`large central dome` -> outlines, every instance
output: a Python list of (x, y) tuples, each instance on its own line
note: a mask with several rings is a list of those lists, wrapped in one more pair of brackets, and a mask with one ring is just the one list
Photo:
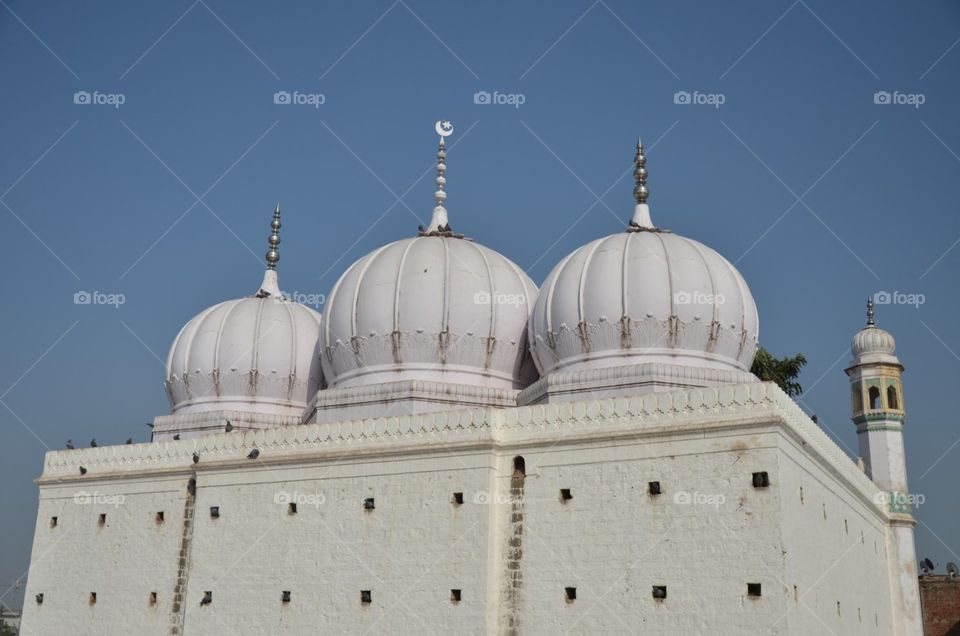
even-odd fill
[(533, 354), (541, 374), (562, 371), (577, 371), (652, 362), (720, 370), (749, 371), (757, 345), (758, 317), (755, 304), (743, 277), (726, 259), (705, 245), (658, 228), (651, 223), (647, 202), (645, 158), (638, 142), (636, 160), (635, 214), (626, 232), (600, 238), (574, 251), (557, 265), (544, 282), (530, 322), (530, 337)]
[(334, 389), (405, 380), (419, 380), (456, 383), (496, 389), (520, 389), (536, 379), (536, 371), (527, 351), (526, 326), (538, 290), (530, 278), (509, 259), (452, 231), (445, 210), (445, 144), (442, 136), (438, 153), (436, 204), (429, 227), (420, 229), (419, 236), (390, 243), (361, 258), (346, 271), (334, 287), (326, 303), (321, 341), (324, 375), (329, 388)]

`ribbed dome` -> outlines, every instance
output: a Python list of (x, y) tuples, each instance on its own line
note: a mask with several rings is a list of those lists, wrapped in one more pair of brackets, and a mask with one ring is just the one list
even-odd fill
[(174, 414), (185, 414), (215, 410), (238, 410), (276, 415), (300, 415), (321, 385), (321, 372), (319, 360), (320, 314), (283, 296), (278, 284), (276, 268), (279, 257), (280, 208), (278, 203), (273, 216), (266, 259), (268, 267), (259, 291), (255, 296), (222, 302), (205, 310), (190, 320), (180, 331), (167, 357), (165, 386)]
[(655, 228), (650, 218), (643, 147), (638, 141), (635, 162), (635, 210), (627, 231), (598, 239), (574, 251), (556, 266), (543, 284), (529, 325), (532, 351), (541, 374), (560, 371), (577, 371), (653, 362), (722, 370), (749, 371), (756, 350), (759, 327), (756, 305), (742, 276), (726, 259), (701, 243)]
[(530, 327), (534, 356), (541, 374), (561, 370), (568, 371), (651, 362), (683, 364), (720, 369), (749, 370), (757, 346), (758, 312), (745, 281), (733, 266), (715, 251), (693, 240), (666, 232), (623, 232), (590, 242), (567, 257), (548, 275), (534, 309)]
[(860, 331), (854, 336), (851, 347), (851, 352), (855, 358), (865, 355), (872, 354), (880, 354), (893, 355), (895, 351), (895, 341), (892, 335), (884, 330), (874, 325), (870, 325)]
[(300, 415), (320, 386), (321, 376), (318, 352), (321, 315), (303, 305), (278, 297), (270, 296), (264, 298), (252, 297), (226, 301), (207, 309), (189, 321), (179, 333), (169, 353), (165, 385), (174, 413), (183, 414), (214, 409), (234, 409), (286, 415)]
[(322, 358), (325, 377), (330, 389), (409, 379), (453, 382), (495, 388), (522, 388), (537, 377), (526, 353), (526, 323), (538, 288), (513, 262), (493, 250), (451, 234), (441, 235), (435, 231), (430, 235), (397, 241), (380, 248), (354, 263), (337, 282), (325, 305)]

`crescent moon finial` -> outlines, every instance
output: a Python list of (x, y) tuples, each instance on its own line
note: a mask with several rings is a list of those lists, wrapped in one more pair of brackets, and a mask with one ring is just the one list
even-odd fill
[(453, 133), (453, 124), (448, 120), (437, 120), (435, 127), (436, 132), (442, 137), (447, 137)]

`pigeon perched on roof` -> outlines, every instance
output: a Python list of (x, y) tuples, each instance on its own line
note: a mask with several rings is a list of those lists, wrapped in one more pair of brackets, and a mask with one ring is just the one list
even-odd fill
[(87, 469), (85, 467), (81, 466), (79, 467), (79, 471), (81, 475), (85, 475), (87, 473)]
[(248, 460), (249, 459), (256, 459), (259, 457), (260, 453), (259, 449), (255, 448), (247, 455)]
[(98, 446), (97, 442), (96, 442), (95, 438), (93, 439), (92, 439), (90, 443), (90, 447), (94, 448)]
[(228, 419), (225, 426), (225, 432), (231, 432), (234, 430), (234, 426), (232, 424)]
[(75, 449), (75, 447), (72, 441), (72, 439), (71, 439), (67, 441), (66, 445), (66, 449), (73, 450), (71, 449)]

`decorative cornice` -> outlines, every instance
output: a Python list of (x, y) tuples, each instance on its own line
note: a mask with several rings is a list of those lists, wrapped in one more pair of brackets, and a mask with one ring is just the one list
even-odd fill
[[(252, 448), (260, 449), (259, 462), (314, 461), (330, 456), (408, 452), (447, 452), (456, 445), (496, 448), (542, 443), (558, 444), (594, 438), (669, 436), (687, 432), (702, 435), (704, 429), (779, 425), (867, 504), (884, 516), (888, 515), (873, 503), (878, 490), (845, 453), (774, 383), (760, 382), (585, 401), (557, 403), (503, 409), (491, 408), (445, 411), (415, 415), (284, 427), (210, 435), (183, 440), (47, 452), (40, 484), (77, 483), (120, 477), (134, 471), (138, 473), (194, 472), (193, 453), (199, 453), (202, 463), (215, 462), (218, 469), (250, 465), (246, 457)], [(81, 478), (78, 467), (85, 467), (88, 473)]]

